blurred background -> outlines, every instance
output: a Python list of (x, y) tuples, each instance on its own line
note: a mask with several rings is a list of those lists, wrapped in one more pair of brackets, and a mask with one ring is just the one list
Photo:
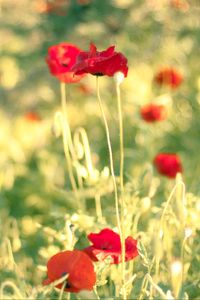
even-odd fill
[[(142, 196), (146, 195), (145, 174), (151, 172), (156, 178), (155, 184), (159, 189), (154, 203), (161, 203), (165, 193), (163, 187), (172, 188), (173, 182), (158, 176), (152, 166), (153, 159), (158, 152), (175, 152), (180, 155), (184, 170), (183, 177), (189, 193), (199, 196), (200, 172), (199, 154), (200, 144), (200, 62), (199, 57), (200, 35), (200, 2), (196, 0), (104, 0), (0, 0), (1, 24), (0, 34), (1, 44), (0, 71), (0, 118), (1, 122), (0, 137), (0, 188), (1, 229), (4, 234), (9, 233), (17, 257), (26, 256), (26, 271), (32, 283), (38, 281), (31, 266), (38, 261), (38, 251), (49, 243), (42, 232), (38, 231), (38, 223), (48, 226), (52, 225), (55, 230), (61, 229), (63, 225), (60, 216), (64, 214), (74, 214), (78, 211), (71, 190), (63, 151), (62, 138), (54, 136), (54, 115), (60, 108), (60, 83), (49, 72), (45, 59), (49, 46), (63, 42), (73, 43), (82, 49), (88, 50), (90, 42), (94, 42), (99, 50), (103, 50), (112, 45), (116, 45), (116, 51), (122, 52), (128, 59), (129, 73), (121, 88), (124, 119), (125, 145), (125, 173), (126, 183), (131, 182), (131, 188)], [(67, 105), (69, 121), (72, 133), (79, 127), (84, 127), (88, 135), (94, 168), (99, 170), (100, 186), (110, 186), (105, 167), (109, 165), (106, 140), (96, 96), (95, 77), (88, 75), (81, 82), (67, 86)], [(104, 102), (111, 132), (116, 171), (118, 175), (119, 154), (118, 145), (117, 111), (115, 86), (112, 78), (101, 78), (100, 82), (102, 98)], [(182, 85), (176, 90), (157, 86), (153, 80), (155, 73), (165, 66), (171, 66), (180, 71), (184, 79)], [(169, 119), (157, 124), (149, 124), (140, 119), (140, 110), (141, 106), (154, 100), (167, 106)], [(90, 187), (86, 201), (87, 211), (94, 209), (95, 184), (88, 182), (86, 177), (84, 184), (86, 191)], [(81, 226), (93, 222), (87, 217)], [(106, 203), (110, 203), (110, 196), (105, 196)], [(111, 211), (107, 208), (108, 216)]]

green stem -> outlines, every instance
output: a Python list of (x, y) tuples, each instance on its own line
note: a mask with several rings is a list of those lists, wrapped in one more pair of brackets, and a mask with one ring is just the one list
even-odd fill
[(104, 124), (106, 133), (108, 148), (109, 152), (110, 164), (110, 168), (113, 184), (114, 188), (115, 200), (115, 205), (117, 221), (117, 224), (120, 236), (122, 236), (121, 229), (120, 219), (119, 210), (119, 206), (118, 202), (119, 202), (118, 198), (118, 194), (116, 180), (114, 171), (114, 167), (112, 149), (110, 137), (109, 129), (105, 114), (102, 101), (100, 95), (99, 82), (98, 77), (97, 75), (96, 82), (97, 96), (100, 108), (101, 111)]
[(181, 276), (181, 287), (183, 286), (184, 280), (184, 250), (187, 239), (187, 238), (186, 236), (183, 240), (183, 242), (181, 248), (181, 261), (182, 265)]
[(63, 139), (64, 151), (67, 162), (68, 172), (69, 170), (69, 176), (73, 191), (76, 192), (77, 192), (77, 188), (76, 183), (74, 176), (73, 171), (70, 154), (69, 148), (71, 137), (71, 135), (67, 119), (66, 99), (66, 96), (65, 83), (61, 82), (61, 100), (63, 115), (63, 122), (62, 126), (63, 134)]
[(63, 295), (66, 284), (65, 280), (62, 285), (62, 287), (60, 291), (58, 300), (62, 300)]
[(75, 156), (73, 144), (72, 139), (71, 132), (68, 120), (67, 110), (66, 101), (67, 98), (66, 93), (66, 84), (63, 82), (62, 81), (60, 86), (61, 92), (61, 102), (62, 110), (66, 126), (67, 132), (67, 138), (69, 146), (69, 149), (72, 154), (73, 160), (75, 157)]
[(101, 204), (101, 197), (99, 193), (98, 192), (95, 196), (95, 202), (96, 210), (97, 218), (100, 223), (103, 223), (102, 209)]
[(123, 123), (122, 110), (121, 101), (120, 84), (117, 83), (116, 86), (117, 99), (118, 113), (119, 125), (120, 145), (120, 185), (121, 193), (120, 197), (121, 209), (121, 229), (122, 233), (121, 237), (122, 253), (122, 290), (123, 298), (126, 299), (126, 292), (125, 285), (126, 281), (125, 276), (126, 271), (125, 260), (125, 243), (124, 224), (124, 218), (125, 206), (123, 194), (124, 190), (124, 180), (123, 176), (124, 170), (124, 147), (123, 128)]
[(124, 167), (124, 149), (123, 126), (122, 108), (121, 105), (121, 97), (120, 88), (119, 84), (116, 84), (117, 99), (118, 109), (119, 126), (120, 140), (120, 183), (121, 193), (123, 192), (124, 188), (124, 181), (123, 177)]

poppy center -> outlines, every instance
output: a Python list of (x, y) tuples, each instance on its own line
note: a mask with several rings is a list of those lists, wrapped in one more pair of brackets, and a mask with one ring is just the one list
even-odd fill
[(99, 72), (100, 73), (96, 72), (98, 73), (94, 73), (91, 75), (98, 76), (104, 76), (104, 74)]
[(66, 281), (65, 286), (65, 288), (71, 288), (72, 286), (68, 283), (70, 282)]
[[(65, 283), (65, 288), (71, 288), (72, 287), (67, 280), (66, 278)], [(62, 277), (68, 274), (67, 272), (63, 272), (61, 275)]]
[(103, 250), (110, 250), (114, 247), (112, 245), (107, 242), (107, 243), (102, 244), (100, 248)]

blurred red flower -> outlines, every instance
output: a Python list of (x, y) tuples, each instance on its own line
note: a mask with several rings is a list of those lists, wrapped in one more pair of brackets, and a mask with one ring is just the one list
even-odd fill
[(75, 45), (63, 42), (63, 43), (49, 47), (48, 52), (46, 59), (49, 69), (52, 75), (58, 78), (61, 82), (70, 83), (74, 83), (80, 81), (81, 79), (85, 74), (79, 75), (75, 75), (75, 73), (71, 70), (75, 63), (78, 55), (80, 53), (80, 49), (75, 46)]
[(146, 105), (145, 105), (141, 108), (140, 112), (142, 119), (146, 121), (147, 122), (155, 122), (165, 120), (167, 117), (167, 111), (165, 106), (164, 105), (154, 104), (156, 103), (151, 103)]
[(166, 85), (174, 89), (181, 85), (182, 81), (183, 81), (183, 77), (176, 69), (172, 68), (165, 68), (161, 70), (156, 74), (154, 79), (157, 84), (162, 85)]
[[(92, 262), (90, 258), (83, 251), (77, 250), (69, 251), (60, 252), (55, 255), (51, 257), (47, 264), (47, 273), (48, 279), (44, 280), (43, 285), (47, 285), (59, 279), (63, 276), (67, 274), (69, 275), (66, 281), (64, 290), (67, 292), (72, 292), (77, 293), (83, 290), (92, 290), (95, 284), (96, 280), (96, 275), (94, 271), (94, 267)], [(57, 288), (62, 289), (63, 283), (56, 285)]]
[(117, 72), (122, 72), (126, 78), (128, 71), (127, 60), (125, 56), (119, 52), (115, 52), (115, 46), (110, 47), (104, 51), (97, 51), (97, 49), (95, 45), (91, 43), (90, 46), (90, 51), (88, 52), (82, 52), (78, 55), (77, 59), (77, 63), (75, 65), (72, 70), (78, 75), (81, 74), (85, 73), (89, 73), (93, 75), (100, 76), (106, 75), (111, 77)]
[(159, 153), (154, 159), (154, 161), (153, 161), (156, 168), (159, 173), (170, 178), (175, 178), (177, 173), (180, 172), (180, 174), (183, 170), (180, 158), (179, 157), (177, 154), (163, 153)]
[[(84, 251), (88, 254), (93, 261), (101, 261), (105, 259), (108, 255), (111, 259), (111, 263), (114, 264), (119, 264), (121, 261), (121, 243), (119, 234), (115, 233), (113, 230), (106, 228), (97, 233), (91, 233), (88, 235), (88, 239), (93, 243), (93, 245), (88, 247), (83, 250)], [(131, 260), (135, 257), (138, 256), (137, 244), (137, 240), (135, 240), (130, 236), (126, 238), (125, 243), (125, 261), (127, 261)]]
[(188, 10), (190, 6), (188, 2), (185, 0), (171, 0), (170, 2), (171, 6), (177, 9), (184, 11), (184, 12)]
[(38, 113), (34, 112), (30, 112), (32, 111), (28, 112), (24, 115), (26, 121), (32, 122), (36, 122), (41, 121), (41, 118)]
[(83, 83), (79, 83), (81, 84), (77, 85), (77, 88), (82, 94), (87, 95), (91, 95), (93, 91), (92, 90), (89, 86)]
[(36, 0), (35, 4), (34, 2), (35, 9), (38, 13), (45, 14), (50, 14), (52, 13), (61, 16), (65, 16), (67, 13), (67, 5), (68, 7), (66, 0), (54, 0), (50, 1), (46, 0)]

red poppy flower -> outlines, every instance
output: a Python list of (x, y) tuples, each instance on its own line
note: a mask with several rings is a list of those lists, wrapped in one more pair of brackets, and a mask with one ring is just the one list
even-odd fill
[[(111, 259), (111, 263), (114, 264), (119, 264), (121, 261), (121, 243), (119, 234), (116, 233), (110, 229), (106, 228), (97, 233), (92, 233), (88, 235), (88, 239), (93, 243), (93, 245), (88, 247), (83, 250), (84, 251), (88, 254), (93, 261), (101, 261), (105, 259), (108, 255)], [(126, 238), (125, 243), (125, 261), (127, 261), (131, 260), (138, 255), (137, 244), (137, 240), (135, 240), (130, 236)]]
[(26, 121), (32, 122), (36, 122), (41, 121), (41, 117), (35, 112), (27, 112), (24, 117), (25, 117)]
[(75, 46), (75, 45), (67, 43), (59, 43), (61, 44), (51, 46), (48, 50), (48, 54), (46, 58), (46, 61), (49, 67), (49, 69), (52, 75), (57, 77), (60, 81), (67, 83), (74, 83), (80, 81), (84, 74), (80, 75), (75, 75), (75, 73), (71, 70), (75, 63), (78, 55), (80, 53), (80, 49)]
[[(59, 279), (63, 276), (67, 274), (69, 275), (66, 281), (65, 286), (65, 292), (72, 292), (77, 293), (83, 290), (92, 290), (95, 284), (96, 280), (96, 275), (94, 271), (94, 267), (92, 262), (88, 255), (81, 251), (77, 250), (69, 251), (60, 252), (55, 255), (51, 257), (47, 264), (47, 272), (48, 278), (42, 284), (47, 285)], [(56, 285), (57, 288), (62, 289), (63, 283)]]
[(166, 107), (163, 105), (155, 104), (151, 103), (146, 105), (145, 105), (141, 108), (140, 112), (142, 119), (146, 121), (147, 122), (152, 122), (161, 121), (165, 119), (166, 119), (167, 115)]
[(155, 80), (157, 84), (162, 85), (166, 85), (172, 88), (173, 89), (177, 88), (182, 83), (183, 79), (183, 77), (176, 69), (172, 68), (164, 68), (155, 75)]
[(89, 73), (93, 75), (100, 76), (106, 75), (108, 76), (112, 76), (117, 72), (122, 72), (126, 78), (128, 71), (127, 60), (125, 56), (119, 52), (115, 52), (115, 46), (110, 47), (104, 51), (97, 51), (97, 49), (95, 45), (91, 43), (90, 46), (90, 51), (88, 52), (82, 52), (78, 55), (77, 59), (77, 63), (75, 65), (72, 70), (78, 75), (85, 73)]
[(175, 8), (183, 11), (187, 11), (188, 10), (190, 6), (188, 2), (185, 0), (171, 0), (170, 2), (171, 6)]
[(170, 178), (175, 178), (177, 173), (180, 172), (180, 174), (183, 170), (180, 158), (179, 157), (177, 154), (161, 153), (159, 153), (154, 159), (154, 164), (156, 168), (159, 173)]
[(35, 4), (35, 8), (38, 13), (45, 14), (49, 14), (53, 13), (57, 15), (63, 16), (66, 15), (66, 9), (67, 9), (66, 5), (66, 1), (64, 0), (54, 0), (50, 2), (49, 2), (45, 0), (37, 0)]
[(85, 84), (81, 83), (77, 86), (77, 87), (80, 92), (85, 95), (91, 95), (92, 93), (92, 91), (90, 87)]

